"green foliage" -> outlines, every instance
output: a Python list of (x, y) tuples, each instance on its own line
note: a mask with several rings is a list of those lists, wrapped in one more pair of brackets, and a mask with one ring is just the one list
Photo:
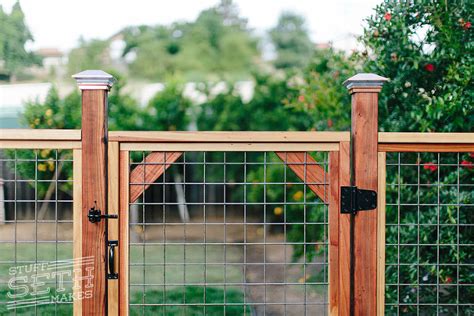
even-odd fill
[(33, 37), (25, 22), (25, 17), (18, 1), (13, 6), (10, 14), (6, 13), (0, 5), (0, 61), (3, 61), (3, 66), (0, 72), (6, 73), (8, 76), (13, 77), (17, 76), (24, 68), (34, 64), (40, 64), (40, 58), (34, 54), (25, 50), (25, 44), (33, 40)]
[[(473, 270), (462, 266), (472, 264), (473, 256), (468, 247), (458, 246), (457, 244), (471, 244), (474, 239), (473, 230), (468, 226), (473, 223), (474, 215), (470, 206), (474, 203), (474, 191), (467, 185), (474, 182), (474, 154), (444, 153), (440, 154), (426, 153), (403, 153), (399, 155), (394, 153), (387, 156), (388, 167), (387, 172), (386, 245), (386, 284), (405, 284), (399, 288), (392, 286), (386, 286), (386, 303), (407, 304), (400, 309), (407, 313), (416, 313), (417, 292), (422, 303), (436, 303), (438, 295), (441, 303), (456, 303), (461, 304), (470, 302), (474, 294), (474, 289), (467, 287), (457, 295), (455, 284), (471, 284), (474, 280)], [(449, 314), (451, 310), (446, 306), (441, 306), (438, 312)], [(403, 166), (398, 170), (397, 161), (404, 162)], [(389, 314), (396, 312), (388, 307)], [(402, 264), (398, 271), (398, 263)], [(397, 244), (404, 245), (397, 248)], [(439, 283), (439, 290), (435, 285)]]
[(158, 93), (149, 101), (144, 118), (144, 125), (149, 130), (169, 131), (180, 130), (186, 130), (189, 122), (189, 117), (187, 116), (187, 112), (190, 108), (191, 104), (190, 100), (183, 96), (182, 86), (176, 82), (169, 82), (163, 91)]
[[(81, 98), (80, 93), (76, 90), (64, 98), (60, 98), (56, 89), (52, 88), (49, 92), (44, 102), (33, 101), (26, 104), (25, 109), (21, 119), (23, 124), (33, 129), (80, 129), (81, 125)], [(39, 160), (35, 168), (18, 166), (18, 172), (20, 177), (24, 179), (35, 179), (35, 172), (39, 180), (52, 180), (57, 172), (59, 177), (65, 179), (72, 179), (72, 164), (55, 164), (56, 160), (72, 159), (72, 154), (70, 150), (57, 150), (57, 155), (55, 150), (40, 150), (36, 151), (26, 150), (16, 151), (16, 159), (36, 159), (36, 152)], [(114, 73), (114, 77), (119, 79), (109, 95), (109, 130), (133, 130), (142, 129), (143, 121), (143, 115), (142, 110), (137, 103), (130, 95), (123, 93), (123, 85), (124, 81), (119, 74)], [(46, 182), (37, 182), (38, 198), (44, 197), (50, 184)], [(66, 194), (71, 191), (71, 183), (62, 183), (58, 189)], [(9, 158), (15, 158), (15, 151), (7, 151), (6, 154)]]
[(331, 49), (326, 49), (316, 50), (309, 65), (304, 69), (301, 80), (297, 82), (295, 88), (298, 92), (297, 97), (293, 97), (286, 100), (285, 103), (304, 113), (307, 113), (306, 129), (319, 130), (334, 130), (338, 131), (350, 129), (351, 109), (351, 105), (350, 96), (343, 85), (343, 81), (353, 75), (359, 67), (356, 61), (349, 57), (348, 58), (344, 52)]
[(74, 74), (82, 71), (86, 69), (104, 69), (110, 66), (109, 50), (108, 49), (109, 45), (109, 41), (103, 40), (93, 40), (87, 41), (81, 38), (80, 40), (79, 47), (72, 49), (68, 57), (68, 70), (69, 74)]
[[(146, 314), (155, 315), (179, 315), (186, 311), (186, 314), (195, 315), (242, 315), (251, 313), (249, 307), (243, 304), (244, 298), (242, 291), (234, 289), (225, 289), (225, 291), (219, 288), (209, 287), (187, 286), (182, 288), (167, 289), (166, 292), (158, 290), (148, 291), (145, 293), (136, 293), (135, 297), (132, 297), (132, 301), (142, 302), (143, 295), (145, 295), (147, 302), (153, 302), (153, 304), (170, 304), (165, 307), (161, 306), (153, 306), (145, 307)], [(136, 308), (132, 307), (130, 310), (130, 315), (142, 315), (142, 307), (138, 306)], [(189, 306), (183, 307), (182, 304), (189, 304)], [(203, 305), (204, 303), (209, 304), (206, 308)], [(240, 306), (238, 303), (242, 303)]]
[(367, 26), (361, 39), (367, 50), (360, 55), (367, 72), (373, 72), (390, 78), (390, 82), (386, 84), (380, 96), (379, 116), (381, 129), (389, 131), (418, 131), (457, 132), (474, 130), (474, 112), (472, 106), (474, 100), (473, 83), (473, 30), (471, 26), (474, 4), (471, 0), (457, 3), (425, 1), (407, 2), (386, 1), (376, 7), (374, 15), (367, 19)]
[(257, 41), (251, 34), (246, 25), (246, 21), (240, 18), (238, 11), (232, 1), (224, 0), (217, 6), (201, 12), (194, 22), (186, 23), (175, 23), (169, 26), (143, 26), (126, 28), (123, 32), (126, 45), (124, 56), (133, 50), (136, 54), (136, 58), (130, 65), (131, 74), (135, 76), (155, 80), (161, 80), (171, 74), (180, 74), (192, 80), (226, 76), (237, 77), (248, 76), (248, 70), (258, 56)]
[(308, 62), (314, 50), (313, 44), (309, 37), (304, 18), (301, 16), (287, 11), (280, 16), (277, 24), (269, 33), (271, 41), (275, 48), (277, 57), (274, 63), (277, 68), (281, 68), (304, 67)]

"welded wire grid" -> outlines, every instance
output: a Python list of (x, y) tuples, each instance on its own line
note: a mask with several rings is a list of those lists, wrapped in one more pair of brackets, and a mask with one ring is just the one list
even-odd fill
[(387, 153), (387, 182), (386, 227), (386, 285), (385, 306), (387, 315), (403, 314), (418, 315), (474, 315), (474, 229), (474, 153)]
[[(328, 178), (319, 183), (304, 182), (272, 152), (186, 152), (165, 170), (163, 175), (153, 183), (145, 183), (145, 174), (149, 163), (145, 163), (146, 152), (133, 152), (131, 156), (131, 170), (144, 163), (143, 180), (130, 184), (141, 186), (150, 185), (141, 198), (130, 205), (130, 315), (304, 315), (327, 314), (328, 299), (328, 207), (308, 188), (307, 184), (321, 185), (328, 193)], [(328, 171), (327, 153), (306, 153), (303, 161), (294, 164), (304, 166), (304, 181), (307, 177), (307, 167), (316, 164)]]
[[(72, 152), (65, 150), (4, 150), (0, 152), (0, 304), (0, 315), (68, 315), (72, 313), (72, 298), (67, 294), (72, 292), (71, 277), (60, 272), (72, 267), (59, 264), (62, 260), (72, 260)], [(63, 287), (65, 291), (55, 291)]]

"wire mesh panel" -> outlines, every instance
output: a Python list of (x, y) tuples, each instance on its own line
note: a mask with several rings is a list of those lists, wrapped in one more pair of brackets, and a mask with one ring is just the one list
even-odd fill
[(68, 315), (72, 313), (72, 260), (73, 256), (72, 237), (73, 226), (72, 221), (72, 151), (66, 150), (44, 149), (40, 150), (4, 150), (0, 152), (1, 179), (0, 190), (0, 315)]
[(385, 310), (388, 315), (402, 314), (421, 315), (474, 315), (474, 309), (474, 171), (474, 155), (467, 153), (387, 153), (386, 253), (386, 272)]
[[(280, 158), (274, 152), (184, 152), (175, 163), (167, 165), (159, 179), (150, 184), (145, 181), (147, 169), (158, 163), (144, 162), (147, 152), (131, 152), (131, 170), (143, 165), (143, 177), (130, 183), (131, 189), (135, 186), (149, 187), (140, 198), (130, 204), (129, 290), (130, 294), (130, 315), (318, 315), (327, 313), (328, 297), (328, 205), (309, 188), (319, 188), (325, 196), (328, 191), (328, 164), (327, 153), (301, 153), (301, 160), (289, 162), (288, 154), (280, 153)], [(325, 172), (322, 181), (309, 181), (311, 172), (316, 167)], [(301, 167), (300, 178), (291, 168)]]

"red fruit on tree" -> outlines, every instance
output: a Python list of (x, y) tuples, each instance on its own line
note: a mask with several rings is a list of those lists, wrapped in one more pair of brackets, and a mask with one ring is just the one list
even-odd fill
[(431, 64), (426, 64), (424, 67), (426, 71), (433, 72), (435, 70), (435, 66), (434, 65), (430, 63)]

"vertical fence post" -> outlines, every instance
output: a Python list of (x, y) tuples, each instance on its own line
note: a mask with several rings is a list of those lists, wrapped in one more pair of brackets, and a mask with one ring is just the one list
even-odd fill
[[(343, 82), (352, 96), (352, 124), (351, 131), (352, 153), (352, 184), (359, 188), (377, 191), (378, 187), (378, 104), (378, 95), (386, 78), (373, 74), (358, 74)], [(376, 315), (377, 305), (377, 210), (362, 211), (353, 216), (352, 227), (353, 246), (351, 251), (352, 263), (352, 309), (353, 315)]]
[(82, 310), (82, 315), (105, 315), (107, 303), (106, 297), (107, 291), (106, 272), (106, 221), (102, 220), (97, 223), (93, 223), (88, 220), (88, 211), (92, 208), (101, 210), (102, 214), (107, 213), (107, 96), (114, 80), (112, 76), (102, 71), (94, 70), (87, 70), (73, 76), (82, 92), (82, 239)]

